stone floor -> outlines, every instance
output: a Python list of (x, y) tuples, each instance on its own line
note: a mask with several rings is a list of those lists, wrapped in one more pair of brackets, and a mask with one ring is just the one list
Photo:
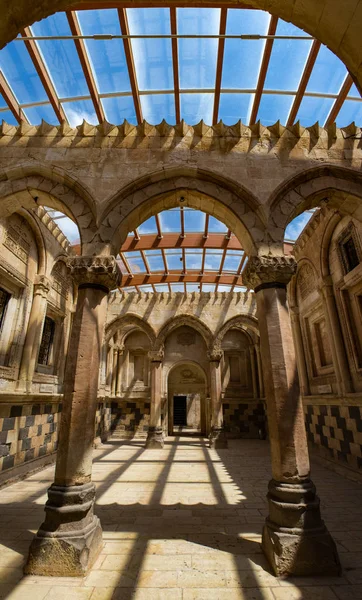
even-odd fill
[(104, 548), (93, 569), (86, 578), (65, 578), (22, 577), (22, 567), (32, 535), (41, 523), (47, 487), (52, 482), (53, 470), (52, 466), (0, 491), (0, 598), (40, 600), (80, 599), (105, 600), (115, 599), (160, 600), (362, 600), (362, 486), (317, 465), (313, 469), (313, 477), (321, 498), (324, 517), (337, 542), (344, 570), (342, 578), (277, 579), (270, 572), (260, 549), (260, 533), (267, 510), (265, 497), (270, 471), (269, 449), (266, 441), (232, 440), (229, 450), (217, 451), (208, 449), (206, 440), (196, 437), (175, 437), (167, 440), (164, 450), (144, 450), (141, 442), (121, 444), (119, 440), (111, 441), (96, 451), (93, 473), (98, 490), (97, 513), (101, 517), (104, 533)]

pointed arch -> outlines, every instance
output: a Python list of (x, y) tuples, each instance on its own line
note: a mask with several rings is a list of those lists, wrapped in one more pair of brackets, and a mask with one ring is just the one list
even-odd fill
[(105, 338), (108, 343), (118, 330), (121, 330), (121, 334), (119, 342), (123, 344), (126, 337), (132, 332), (136, 330), (140, 330), (147, 335), (152, 348), (156, 339), (156, 335), (151, 325), (143, 319), (135, 314), (128, 313), (128, 314), (117, 317), (108, 324), (105, 333)]
[(169, 319), (162, 327), (158, 333), (154, 346), (155, 350), (159, 350), (163, 347), (167, 337), (175, 330), (182, 326), (188, 326), (196, 330), (201, 335), (205, 342), (207, 348), (211, 347), (213, 337), (210, 329), (198, 318), (192, 315), (187, 315), (183, 314)]

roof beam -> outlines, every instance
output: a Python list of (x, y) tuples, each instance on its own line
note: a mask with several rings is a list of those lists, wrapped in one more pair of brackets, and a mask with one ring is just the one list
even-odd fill
[(206, 256), (206, 252), (205, 248), (203, 248), (202, 259), (201, 272), (202, 276), (204, 274), (205, 264)]
[(182, 273), (169, 273), (168, 275), (162, 274), (153, 274), (149, 275), (140, 273), (134, 274), (133, 277), (125, 275), (123, 276), (122, 287), (158, 284), (161, 283), (204, 283), (232, 285), (234, 284), (243, 285), (240, 275), (238, 278), (235, 274), (224, 274), (220, 277), (218, 272), (208, 272), (202, 276), (198, 273), (188, 273), (186, 278)]
[(183, 271), (184, 276), (187, 273), (186, 268), (186, 261), (185, 252), (185, 248), (182, 248), (182, 255)]
[(185, 225), (184, 214), (184, 210), (182, 206), (180, 209), (181, 233), (180, 234), (181, 239), (183, 239), (186, 237), (185, 234)]
[(158, 239), (161, 240), (163, 237), (161, 225), (159, 215), (160, 214), (156, 214), (155, 217), (156, 224), (157, 230)]
[(287, 122), (287, 126), (292, 126), (295, 121), (302, 101), (313, 69), (322, 43), (315, 39), (312, 44), (304, 70), (299, 85), (298, 90), (293, 103)]
[(123, 274), (125, 277), (128, 273), (128, 277), (133, 278), (133, 274), (127, 259), (126, 258), (122, 252), (120, 252), (120, 257), (127, 271), (127, 274)]
[(204, 233), (203, 237), (206, 239), (208, 238), (209, 222), (209, 214), (206, 214), (205, 221), (205, 226)]
[(169, 249), (177, 247), (192, 248), (211, 248), (215, 249), (224, 248), (227, 241), (228, 248), (235, 250), (244, 250), (236, 236), (231, 236), (229, 240), (225, 234), (219, 233), (212, 233), (205, 236), (205, 232), (192, 233), (188, 233), (182, 238), (179, 232), (174, 233), (165, 233), (160, 239), (158, 234), (150, 234), (140, 235), (138, 240), (132, 236), (128, 236), (122, 246), (121, 251), (123, 252), (139, 250), (156, 249)]
[[(130, 79), (130, 82), (137, 120), (138, 124), (142, 124), (143, 120), (142, 112), (138, 87), (135, 69), (133, 54), (131, 42), (129, 38), (123, 39), (126, 60)], [(119, 18), (122, 35), (129, 35), (129, 29), (126, 11), (126, 9), (121, 7), (118, 11)]]
[[(105, 122), (105, 117), (102, 105), (98, 95), (98, 91), (89, 60), (84, 40), (78, 39), (74, 41), (76, 48), (87, 84), (97, 117), (100, 123)], [(81, 30), (75, 11), (67, 11), (66, 14), (72, 35), (77, 36), (81, 35)]]
[[(219, 38), (218, 45), (218, 50), (216, 71), (215, 88), (214, 100), (213, 115), (213, 125), (217, 124), (218, 120), (220, 97), (222, 76), (223, 60), (224, 56), (225, 40), (224, 38)], [(227, 8), (221, 8), (219, 35), (225, 35), (226, 31), (227, 13)]]
[(10, 110), (19, 124), (22, 120), (28, 122), (25, 115), (19, 105), (16, 98), (3, 74), (0, 69), (0, 92), (7, 104)]
[[(265, 44), (263, 57), (260, 69), (258, 81), (252, 110), (249, 125), (255, 124), (257, 117), (266, 77), (272, 51), (273, 45), (273, 39), (267, 39)], [(271, 16), (268, 32), (268, 35), (275, 35), (277, 27), (278, 21), (277, 17)]]
[(339, 94), (333, 105), (329, 114), (326, 121), (325, 126), (328, 126), (335, 122), (343, 104), (346, 99), (351, 88), (353, 83), (353, 80), (350, 74), (348, 73), (346, 78), (343, 84)]
[(166, 274), (168, 274), (168, 266), (166, 257), (164, 249), (161, 249), (162, 257), (164, 265), (165, 273)]
[(147, 258), (144, 251), (142, 249), (140, 252), (146, 271), (147, 275), (151, 275), (151, 272)]
[[(26, 40), (24, 42), (36, 70), (45, 90), (54, 111), (60, 123), (67, 121), (67, 119), (48, 72), (41, 56), (38, 46), (34, 40)], [(22, 37), (27, 37), (32, 35), (30, 28), (26, 27), (20, 31)]]
[[(179, 80), (178, 57), (178, 42), (177, 38), (172, 38), (171, 45), (172, 43), (172, 57), (173, 65), (174, 87), (175, 110), (176, 124), (180, 123), (181, 118), (180, 114), (180, 95)], [(170, 10), (171, 35), (177, 35), (177, 22), (176, 7), (172, 6)]]

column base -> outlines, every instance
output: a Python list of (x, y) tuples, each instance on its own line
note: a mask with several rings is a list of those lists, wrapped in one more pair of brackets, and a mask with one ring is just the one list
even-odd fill
[(212, 427), (211, 431), (209, 435), (209, 442), (210, 448), (217, 449), (224, 449), (228, 448), (228, 441), (226, 437), (225, 431), (223, 427)]
[(155, 427), (150, 426), (149, 428), (145, 447), (148, 449), (159, 449), (164, 447), (164, 439), (163, 428), (159, 426)]
[(307, 479), (297, 484), (281, 483), (272, 480), (269, 485), (268, 499), (269, 503), (269, 515), (263, 528), (262, 548), (275, 574), (279, 576), (341, 575), (341, 567), (335, 543), (328, 531), (320, 515), (319, 500), (315, 493), (315, 487), (311, 481)]
[(89, 483), (82, 485), (65, 487), (52, 484), (48, 491), (48, 500), (45, 507), (46, 517), (31, 545), (29, 551), (28, 559), (24, 569), (25, 574), (53, 576), (84, 576), (92, 566), (102, 547), (102, 531), (99, 519), (93, 513), (95, 494), (94, 484)]

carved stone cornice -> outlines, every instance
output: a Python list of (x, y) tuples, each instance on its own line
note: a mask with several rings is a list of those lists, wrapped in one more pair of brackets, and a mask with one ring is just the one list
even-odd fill
[(149, 358), (151, 362), (163, 362), (164, 356), (164, 349), (163, 347), (157, 350), (152, 350), (148, 352), (148, 358)]
[(210, 362), (220, 362), (223, 356), (223, 351), (218, 347), (214, 347), (207, 352), (207, 357)]
[(251, 256), (243, 272), (243, 283), (250, 289), (257, 291), (260, 286), (271, 287), (275, 284), (278, 286), (286, 286), (296, 272), (297, 266), (296, 259), (292, 256)]
[(121, 280), (121, 272), (117, 262), (114, 256), (79, 256), (67, 258), (66, 263), (70, 275), (78, 286), (100, 286), (110, 290), (117, 288), (120, 284)]
[(36, 275), (34, 282), (34, 286), (33, 291), (34, 295), (38, 295), (44, 297), (42, 298), (46, 298), (51, 288), (51, 281), (44, 275)]

